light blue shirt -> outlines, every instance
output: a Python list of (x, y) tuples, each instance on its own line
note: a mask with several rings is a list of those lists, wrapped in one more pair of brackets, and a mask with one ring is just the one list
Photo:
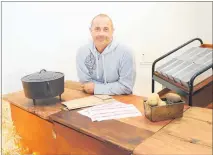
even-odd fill
[(118, 95), (125, 94), (131, 94), (134, 86), (136, 73), (135, 70), (135, 64), (133, 54), (131, 50), (127, 47), (121, 44), (119, 44), (113, 40), (104, 50), (102, 53), (99, 53), (95, 47), (94, 43), (92, 42), (84, 46), (80, 47), (77, 53), (76, 60), (77, 73), (79, 78), (79, 81), (83, 83), (90, 82), (95, 82), (94, 94)]

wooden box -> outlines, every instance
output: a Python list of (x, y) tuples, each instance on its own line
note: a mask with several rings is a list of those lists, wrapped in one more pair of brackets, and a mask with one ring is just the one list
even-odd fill
[(144, 110), (146, 118), (147, 118), (151, 121), (155, 122), (160, 121), (182, 117), (183, 115), (184, 103), (185, 103), (182, 99), (181, 101), (176, 103), (172, 103), (168, 101), (167, 102), (165, 98), (162, 98), (162, 101), (165, 101), (167, 104), (163, 106), (151, 106), (144, 102)]

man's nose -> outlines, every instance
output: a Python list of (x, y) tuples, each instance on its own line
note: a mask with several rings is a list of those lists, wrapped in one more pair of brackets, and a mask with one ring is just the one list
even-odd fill
[(104, 30), (100, 30), (99, 33), (99, 35), (104, 35), (105, 34)]

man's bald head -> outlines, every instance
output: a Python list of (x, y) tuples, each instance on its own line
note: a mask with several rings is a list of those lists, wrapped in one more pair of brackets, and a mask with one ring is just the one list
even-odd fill
[(112, 20), (108, 15), (104, 14), (98, 14), (100, 15), (96, 15), (92, 20), (91, 23), (91, 27), (90, 27), (91, 29), (95, 20), (98, 20), (98, 18), (107, 18), (109, 21), (111, 25), (111, 28), (114, 29)]

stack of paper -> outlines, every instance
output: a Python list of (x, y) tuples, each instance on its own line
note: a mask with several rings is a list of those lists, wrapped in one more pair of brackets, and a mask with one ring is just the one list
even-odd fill
[(142, 115), (140, 111), (133, 105), (131, 104), (127, 104), (116, 101), (112, 101), (112, 102), (107, 103), (95, 106), (78, 111), (81, 114), (90, 118), (91, 118), (92, 121), (98, 121), (114, 119), (124, 118), (129, 117), (133, 117), (140, 116)]
[(106, 95), (95, 95), (93, 96), (83, 97), (83, 98), (71, 100), (70, 101), (62, 102), (62, 104), (66, 106), (68, 109), (69, 110), (81, 108), (86, 107), (97, 105), (98, 105), (102, 104), (115, 100), (111, 98), (113, 97)]

